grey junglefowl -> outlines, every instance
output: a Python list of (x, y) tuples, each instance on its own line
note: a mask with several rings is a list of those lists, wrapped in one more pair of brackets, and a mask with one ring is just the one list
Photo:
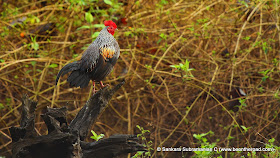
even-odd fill
[(82, 56), (81, 60), (70, 63), (64, 66), (59, 72), (56, 79), (56, 86), (60, 77), (64, 75), (69, 72), (71, 72), (67, 79), (71, 87), (79, 87), (83, 88), (87, 86), (90, 80), (92, 80), (93, 86), (93, 93), (95, 93), (95, 82), (100, 82), (101, 88), (105, 87), (102, 82), (107, 75), (111, 72), (119, 57), (120, 53), (120, 49), (118, 44), (116, 40), (113, 36), (117, 27), (117, 26), (113, 21), (109, 20), (104, 22), (105, 27), (101, 30), (99, 36), (91, 44), (86, 50)]

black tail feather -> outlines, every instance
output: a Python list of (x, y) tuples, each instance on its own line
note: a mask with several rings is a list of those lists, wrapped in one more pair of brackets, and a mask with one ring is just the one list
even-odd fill
[(67, 80), (70, 84), (70, 86), (75, 87), (79, 87), (83, 88), (87, 86), (90, 80), (89, 76), (86, 73), (79, 70), (74, 70), (76, 71), (72, 71), (72, 72), (69, 76)]
[(81, 81), (80, 86), (82, 88), (86, 87), (88, 84), (90, 80), (88, 79), (83, 79), (83, 81)]
[(77, 86), (78, 84), (82, 78), (83, 77), (80, 73), (80, 71), (76, 70), (78, 71), (73, 71), (69, 76), (67, 79), (67, 80), (70, 84), (70, 86), (78, 87)]
[(73, 71), (78, 70), (80, 69), (80, 65), (78, 61), (74, 61), (76, 62), (70, 63), (68, 64), (63, 67), (59, 72), (56, 79), (56, 86), (58, 82), (58, 81), (60, 77), (65, 75), (67, 73)]

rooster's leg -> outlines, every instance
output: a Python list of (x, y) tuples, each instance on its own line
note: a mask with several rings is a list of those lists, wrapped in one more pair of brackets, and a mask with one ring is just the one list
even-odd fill
[(95, 81), (92, 81), (93, 87), (93, 94), (97, 93), (96, 92), (95, 87)]
[(102, 81), (99, 81), (101, 86), (101, 88), (103, 88), (107, 86), (109, 86), (109, 84), (104, 85)]

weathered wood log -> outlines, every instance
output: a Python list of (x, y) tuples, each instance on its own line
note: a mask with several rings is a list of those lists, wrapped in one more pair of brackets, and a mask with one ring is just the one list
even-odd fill
[(47, 108), (47, 112), (41, 115), (48, 129), (48, 134), (40, 136), (37, 135), (34, 128), (35, 111), (37, 103), (29, 99), (27, 95), (24, 95), (22, 99), (22, 109), (20, 127), (11, 127), (10, 131), (13, 143), (12, 146), (13, 158), (57, 158), (55, 157), (64, 158), (81, 158), (96, 157), (109, 158), (124, 154), (140, 151), (145, 151), (145, 147), (137, 142), (138, 138), (133, 135), (115, 135), (108, 138), (102, 139), (96, 142), (84, 142), (83, 140), (88, 136), (90, 128), (95, 122), (98, 116), (107, 106), (114, 93), (125, 83), (122, 82), (110, 90), (108, 87), (103, 88), (91, 97), (68, 126), (66, 119), (67, 110), (65, 107), (59, 108)]
[(127, 135), (115, 135), (106, 139), (102, 139), (96, 142), (88, 143), (81, 143), (81, 146), (83, 150), (83, 156), (93, 158), (91, 157), (102, 158), (109, 158), (128, 153), (131, 153), (137, 151), (145, 151), (145, 149), (142, 145), (137, 143), (136, 141), (138, 140), (137, 136)]
[(88, 133), (89, 129), (93, 124), (100, 113), (105, 109), (108, 104), (109, 100), (111, 99), (113, 95), (124, 83), (124, 81), (119, 84), (114, 87), (115, 88), (109, 89), (109, 87), (108, 86), (103, 89), (99, 91), (87, 101), (87, 102), (72, 121), (69, 126), (72, 133), (77, 133), (78, 131), (78, 134), (81, 140), (84, 140)]

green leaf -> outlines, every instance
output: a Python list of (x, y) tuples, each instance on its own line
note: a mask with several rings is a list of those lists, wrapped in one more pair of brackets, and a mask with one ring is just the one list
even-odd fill
[(183, 68), (185, 66), (181, 63), (179, 63), (180, 68)]
[(77, 27), (77, 31), (83, 29), (90, 29), (91, 27), (87, 25), (84, 25), (82, 26), (78, 28)]
[(245, 2), (247, 1), (242, 1), (244, 0), (240, 1), (239, 2), (244, 5), (248, 8), (250, 6)]
[(104, 4), (105, 3), (112, 6), (114, 4), (110, 1), (112, 0), (104, 0)]
[(27, 74), (31, 72), (33, 70), (27, 70), (25, 73)]
[(91, 133), (94, 135), (89, 138), (96, 140), (97, 141), (105, 136), (104, 135), (104, 134), (97, 135), (92, 129), (91, 132)]
[(274, 95), (274, 98), (279, 99), (280, 99), (279, 90), (278, 90), (274, 93), (273, 97)]
[(71, 57), (74, 58), (75, 58), (79, 56), (79, 54), (75, 54)]
[(133, 35), (131, 31), (127, 31), (125, 32), (124, 33), (124, 34), (126, 37), (130, 35), (134, 36)]
[(86, 21), (90, 23), (93, 22), (93, 17), (91, 13), (87, 12), (86, 11), (85, 16)]
[(204, 133), (200, 134), (201, 137), (203, 137), (209, 134), (210, 133)]
[(98, 28), (104, 28), (106, 26), (103, 24), (94, 24), (93, 27)]
[(97, 136), (97, 141), (105, 136), (103, 135), (105, 134), (101, 134)]
[(207, 142), (207, 138), (202, 138), (203, 143), (204, 142)]
[(6, 103), (9, 104), (10, 104), (11, 100), (11, 98), (6, 98)]
[(39, 48), (39, 44), (37, 42), (33, 42), (32, 44), (31, 42), (31, 46), (36, 52)]
[(159, 39), (157, 42), (158, 45), (160, 43), (162, 39)]
[[(209, 134), (209, 132), (207, 133), (197, 134), (193, 134), (193, 137), (199, 140), (200, 140), (205, 136)], [(206, 138), (206, 140), (207, 140), (207, 139)]]
[(273, 139), (269, 139), (269, 141), (267, 142), (272, 143), (275, 141), (275, 138), (271, 138)]
[(167, 39), (167, 35), (166, 35), (163, 33), (162, 32), (159, 36), (163, 39), (167, 40), (165, 39)]
[(235, 138), (231, 136), (230, 136), (229, 135), (227, 139), (230, 140)]
[(201, 139), (201, 136), (197, 134), (193, 134), (193, 137), (197, 139)]
[(168, 3), (168, 1), (166, 0), (161, 0), (160, 4), (161, 3), (163, 5), (167, 5)]
[(31, 61), (31, 65), (34, 66), (35, 66), (36, 62), (37, 61)]
[(248, 131), (248, 127), (247, 129), (246, 127), (242, 125), (240, 126), (246, 133)]
[(94, 136), (96, 137), (97, 135), (92, 129), (91, 132), (93, 135)]
[(96, 33), (92, 34), (92, 37), (94, 40), (97, 36), (98, 38), (98, 36), (100, 32), (94, 32)]
[(54, 64), (49, 65), (49, 68), (54, 68), (58, 67), (58, 65), (53, 63)]

